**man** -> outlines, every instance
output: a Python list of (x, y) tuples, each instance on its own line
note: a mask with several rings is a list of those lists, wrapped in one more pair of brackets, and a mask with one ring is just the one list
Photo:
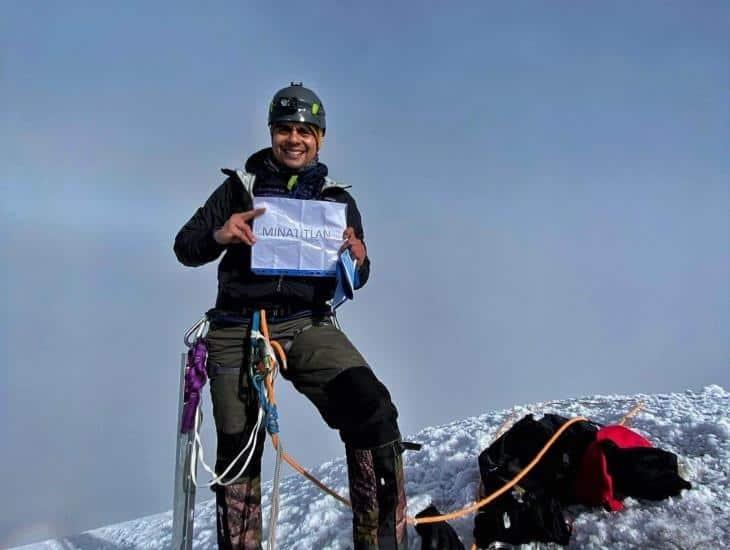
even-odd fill
[[(188, 266), (200, 266), (223, 256), (218, 268), (218, 294), (215, 308), (209, 312), (208, 366), (217, 436), (217, 474), (227, 469), (245, 445), (257, 419), (258, 401), (244, 364), (248, 327), (253, 311), (266, 309), (272, 339), (279, 341), (287, 349), (288, 369), (281, 374), (314, 403), (329, 426), (338, 430), (346, 448), (351, 502), (353, 506), (353, 536), (355, 549), (402, 549), (407, 547), (401, 437), (397, 423), (397, 411), (385, 386), (378, 380), (360, 353), (333, 323), (329, 303), (335, 290), (335, 278), (255, 275), (251, 270), (251, 249), (257, 242), (251, 225), (264, 209), (253, 209), (253, 196), (276, 196), (307, 200), (328, 200), (346, 204), (347, 227), (342, 237), (358, 267), (356, 289), (367, 282), (370, 268), (360, 215), (353, 197), (342, 186), (327, 178), (328, 168), (317, 159), (326, 131), (324, 106), (314, 92), (297, 83), (276, 92), (269, 109), (270, 147), (251, 155), (245, 166), (246, 174), (224, 169), (227, 178), (176, 235), (174, 250), (180, 262)], [(219, 548), (248, 549), (261, 548), (260, 468), (264, 436), (259, 437), (254, 459), (239, 477), (225, 479), (216, 487)], [(244, 460), (240, 460), (229, 472), (239, 472)]]

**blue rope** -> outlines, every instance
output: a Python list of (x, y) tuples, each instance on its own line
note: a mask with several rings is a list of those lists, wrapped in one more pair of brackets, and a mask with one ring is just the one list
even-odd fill
[(259, 396), (259, 401), (265, 413), (265, 420), (267, 431), (272, 435), (279, 432), (278, 417), (278, 411), (277, 406), (269, 401), (266, 395), (264, 384), (264, 378), (260, 375), (254, 375), (253, 380), (254, 386)]

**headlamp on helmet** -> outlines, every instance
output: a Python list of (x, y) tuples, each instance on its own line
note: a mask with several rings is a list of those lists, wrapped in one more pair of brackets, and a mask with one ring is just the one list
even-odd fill
[(326, 130), (325, 111), (321, 101), (313, 91), (304, 87), (302, 83), (296, 83), (292, 82), (290, 86), (279, 90), (274, 96), (270, 104), (268, 119), (269, 126), (282, 122), (296, 122), (312, 124), (321, 130), (323, 136)]

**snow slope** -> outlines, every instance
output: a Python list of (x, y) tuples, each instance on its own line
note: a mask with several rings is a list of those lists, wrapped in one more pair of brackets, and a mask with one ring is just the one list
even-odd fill
[[(549, 412), (569, 416), (585, 416), (601, 423), (617, 422), (637, 401), (645, 402), (645, 407), (631, 425), (659, 447), (679, 454), (685, 477), (693, 483), (693, 489), (676, 498), (660, 502), (648, 502), (626, 499), (626, 509), (618, 513), (576, 508), (569, 510), (576, 520), (570, 548), (654, 548), (658, 549), (727, 548), (730, 544), (730, 393), (718, 386), (709, 386), (700, 392), (629, 396), (607, 395), (571, 400), (547, 402), (484, 414), (442, 426), (426, 428), (406, 439), (424, 443), (422, 451), (406, 453), (406, 472), (409, 515), (413, 515), (432, 502), (443, 512), (462, 507), (475, 499), (478, 482), (477, 456), (492, 440), (500, 426), (509, 419), (516, 420), (529, 413), (538, 417)], [(293, 475), (282, 479), (281, 509), (277, 532), (277, 547), (284, 549), (345, 549), (350, 547), (351, 518), (349, 512), (333, 498), (325, 495), (303, 478)], [(23, 547), (27, 549), (163, 549), (170, 544), (171, 516), (169, 512), (98, 529), (59, 540), (51, 540)], [(195, 549), (216, 549), (214, 506), (212, 499), (199, 503), (196, 509)], [(346, 466), (343, 457), (322, 464), (312, 473), (342, 494), (347, 495)], [(468, 548), (472, 542), (473, 515), (451, 522)], [(409, 527), (410, 549), (420, 549), (420, 537)], [(267, 516), (270, 484), (266, 484), (264, 501)], [(199, 498), (208, 494), (207, 490), (199, 490)]]

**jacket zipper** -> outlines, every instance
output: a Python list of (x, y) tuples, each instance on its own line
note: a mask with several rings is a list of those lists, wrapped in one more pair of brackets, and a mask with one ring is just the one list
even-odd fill
[(284, 276), (282, 273), (279, 278), (276, 287), (275, 292), (277, 293), (281, 293), (282, 289), (282, 284)]

